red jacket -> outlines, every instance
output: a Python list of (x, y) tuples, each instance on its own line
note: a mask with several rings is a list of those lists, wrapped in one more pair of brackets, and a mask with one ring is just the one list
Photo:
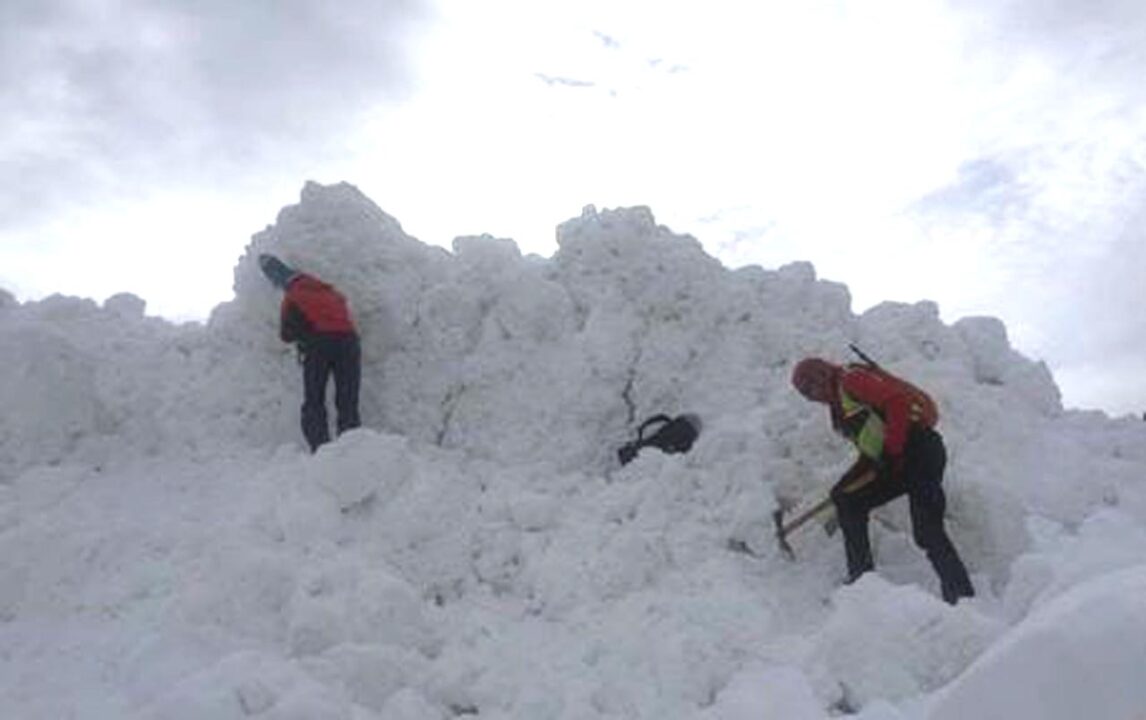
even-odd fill
[(305, 341), (315, 334), (354, 334), (356, 330), (346, 298), (332, 286), (306, 274), (298, 274), (287, 285), (281, 305), (280, 337), (285, 342)]
[[(894, 458), (902, 455), (911, 425), (916, 423), (929, 427), (934, 426), (938, 419), (937, 409), (932, 399), (924, 392), (910, 383), (882, 370), (858, 365), (852, 365), (841, 368), (838, 385), (842, 394), (847, 396), (853, 401), (874, 410), (883, 420), (883, 453)], [(833, 423), (847, 435), (847, 421), (842, 397), (832, 405)]]

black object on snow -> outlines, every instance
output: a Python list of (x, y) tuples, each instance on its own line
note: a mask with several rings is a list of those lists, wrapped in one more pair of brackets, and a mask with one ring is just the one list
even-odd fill
[[(631, 462), (643, 447), (655, 447), (669, 454), (684, 453), (690, 449), (701, 431), (702, 423), (697, 415), (685, 414), (673, 417), (659, 413), (645, 420), (638, 429), (637, 439), (622, 446), (618, 451), (618, 457), (622, 465)], [(662, 425), (653, 434), (646, 438), (643, 434), (653, 425), (658, 423)]]

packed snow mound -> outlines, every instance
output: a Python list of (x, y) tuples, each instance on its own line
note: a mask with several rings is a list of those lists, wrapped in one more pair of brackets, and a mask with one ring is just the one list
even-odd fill
[(778, 394), (790, 401), (786, 378), (794, 359), (807, 351), (841, 356), (849, 340), (880, 349), (883, 361), (966, 384), (1008, 388), (1007, 397), (1047, 417), (1060, 413), (1059, 395), (1046, 368), (1013, 352), (999, 321), (971, 318), (952, 328), (943, 327), (934, 304), (880, 307), (856, 319), (846, 287), (816, 279), (812, 266), (803, 263), (769, 272), (756, 267), (731, 272), (705, 253), (699, 242), (658, 226), (647, 208), (597, 212), (592, 206), (557, 229), (559, 250), (551, 260), (522, 256), (514, 242), (485, 236), (456, 239), (453, 254), (418, 243), (352, 186), (325, 187), (310, 184), (304, 190), (301, 204), (283, 210), (276, 224), (256, 236), (236, 269), (236, 299), (216, 313), (213, 324), (237, 336), (248, 332), (252, 344), (271, 335), (278, 295), (259, 273), (255, 259), (260, 252), (274, 252), (293, 265), (331, 281), (350, 297), (362, 328), (366, 368), (363, 386), (366, 423), (418, 439), (504, 461), (551, 461), (563, 468), (604, 467), (611, 458), (610, 444), (650, 413), (694, 411), (704, 417), (734, 416), (770, 404)]
[(942, 693), (929, 720), (961, 720), (965, 718), (1038, 718), (1042, 720), (1072, 720), (1084, 717), (1136, 718), (1146, 706), (1146, 686), (1142, 681), (1142, 663), (1146, 655), (1146, 565), (1140, 565), (1104, 575), (1076, 587), (1026, 618), (1011, 634), (985, 654), (963, 676)]
[[(309, 184), (271, 226), (256, 234), (235, 267), (235, 296), (202, 324), (175, 325), (146, 315), (143, 299), (121, 294), (102, 303), (61, 297), (23, 304), (0, 299), (0, 394), (10, 411), (0, 415), (0, 639), (0, 700), (31, 718), (86, 713), (89, 717), (571, 718), (822, 718), (849, 711), (871, 720), (959, 711), (959, 683), (1030, 619), (1067, 601), (1078, 586), (1138, 565), (1146, 548), (1146, 423), (1064, 410), (1049, 370), (1013, 350), (998, 319), (970, 317), (946, 326), (934, 303), (884, 304), (856, 316), (846, 286), (819, 279), (810, 263), (728, 270), (696, 241), (658, 225), (649, 209), (586, 210), (558, 227), (554, 257), (523, 256), (514, 241), (484, 236), (457, 238), (451, 252), (420, 243), (353, 186)], [(842, 549), (812, 525), (792, 538), (801, 561), (789, 564), (776, 553), (771, 511), (818, 498), (851, 459), (818, 407), (806, 404), (788, 385), (793, 362), (811, 353), (844, 362), (851, 342), (935, 394), (948, 447), (949, 528), (974, 576), (981, 597), (952, 609), (942, 603), (901, 501), (879, 510), (872, 531), (880, 572), (841, 590)], [(362, 427), (308, 455), (298, 428), (301, 375), (293, 353), (277, 337), (279, 294), (261, 275), (255, 258), (264, 251), (337, 285), (350, 300), (363, 339)], [(649, 414), (697, 412), (705, 430), (687, 456), (647, 450), (621, 468), (615, 451)]]
[(551, 260), (522, 256), (514, 242), (485, 236), (457, 239), (452, 254), (409, 238), (397, 223), (350, 185), (324, 187), (311, 183), (304, 188), (301, 204), (283, 209), (276, 224), (256, 235), (235, 269), (235, 299), (217, 308), (207, 326), (175, 326), (144, 316), (142, 300), (119, 295), (101, 306), (65, 297), (0, 309), (6, 365), (22, 371), (6, 375), (12, 393), (43, 393), (48, 400), (33, 416), (7, 416), (0, 445), (9, 474), (33, 461), (80, 452), (92, 458), (109, 437), (144, 449), (177, 445), (193, 451), (225, 441), (240, 446), (296, 441), (294, 355), (276, 339), (278, 293), (259, 273), (256, 256), (274, 251), (290, 264), (335, 283), (350, 298), (361, 329), (365, 357), (362, 406), (365, 423), (418, 440), (510, 462), (549, 461), (563, 468), (606, 468), (612, 445), (646, 415), (692, 411), (709, 418), (732, 417), (794, 402), (785, 380), (794, 359), (811, 352), (846, 360), (846, 343), (856, 340), (886, 363), (932, 385), (957, 422), (965, 393), (997, 397), (1000, 415), (1014, 409), (1044, 418), (1060, 415), (1058, 392), (1046, 368), (1013, 352), (1000, 322), (975, 318), (944, 327), (933, 304), (881, 306), (855, 318), (846, 287), (817, 279), (811, 265), (797, 264), (776, 271), (724, 268), (695, 241), (657, 225), (647, 208), (598, 212), (591, 208), (558, 228), (559, 250)]

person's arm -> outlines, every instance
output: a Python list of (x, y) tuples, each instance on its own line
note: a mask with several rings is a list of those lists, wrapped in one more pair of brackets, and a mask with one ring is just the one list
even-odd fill
[(297, 305), (288, 298), (284, 297), (281, 308), (280, 327), (280, 338), (284, 343), (304, 342), (309, 332), (308, 324), (304, 315)]
[(843, 495), (854, 492), (880, 478), (881, 467), (877, 462), (866, 456), (861, 454), (857, 458), (853, 464), (830, 489), (830, 495), (837, 503)]

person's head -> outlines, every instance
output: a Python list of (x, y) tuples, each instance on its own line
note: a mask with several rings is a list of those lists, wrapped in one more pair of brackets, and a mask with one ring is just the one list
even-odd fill
[(272, 284), (279, 289), (283, 289), (288, 285), (290, 281), (297, 273), (275, 256), (268, 253), (264, 253), (259, 256), (258, 262), (261, 269), (264, 274)]
[(799, 393), (807, 399), (815, 402), (826, 403), (830, 402), (836, 377), (839, 371), (839, 367), (821, 358), (810, 357), (802, 360), (794, 367), (791, 379), (792, 384)]

